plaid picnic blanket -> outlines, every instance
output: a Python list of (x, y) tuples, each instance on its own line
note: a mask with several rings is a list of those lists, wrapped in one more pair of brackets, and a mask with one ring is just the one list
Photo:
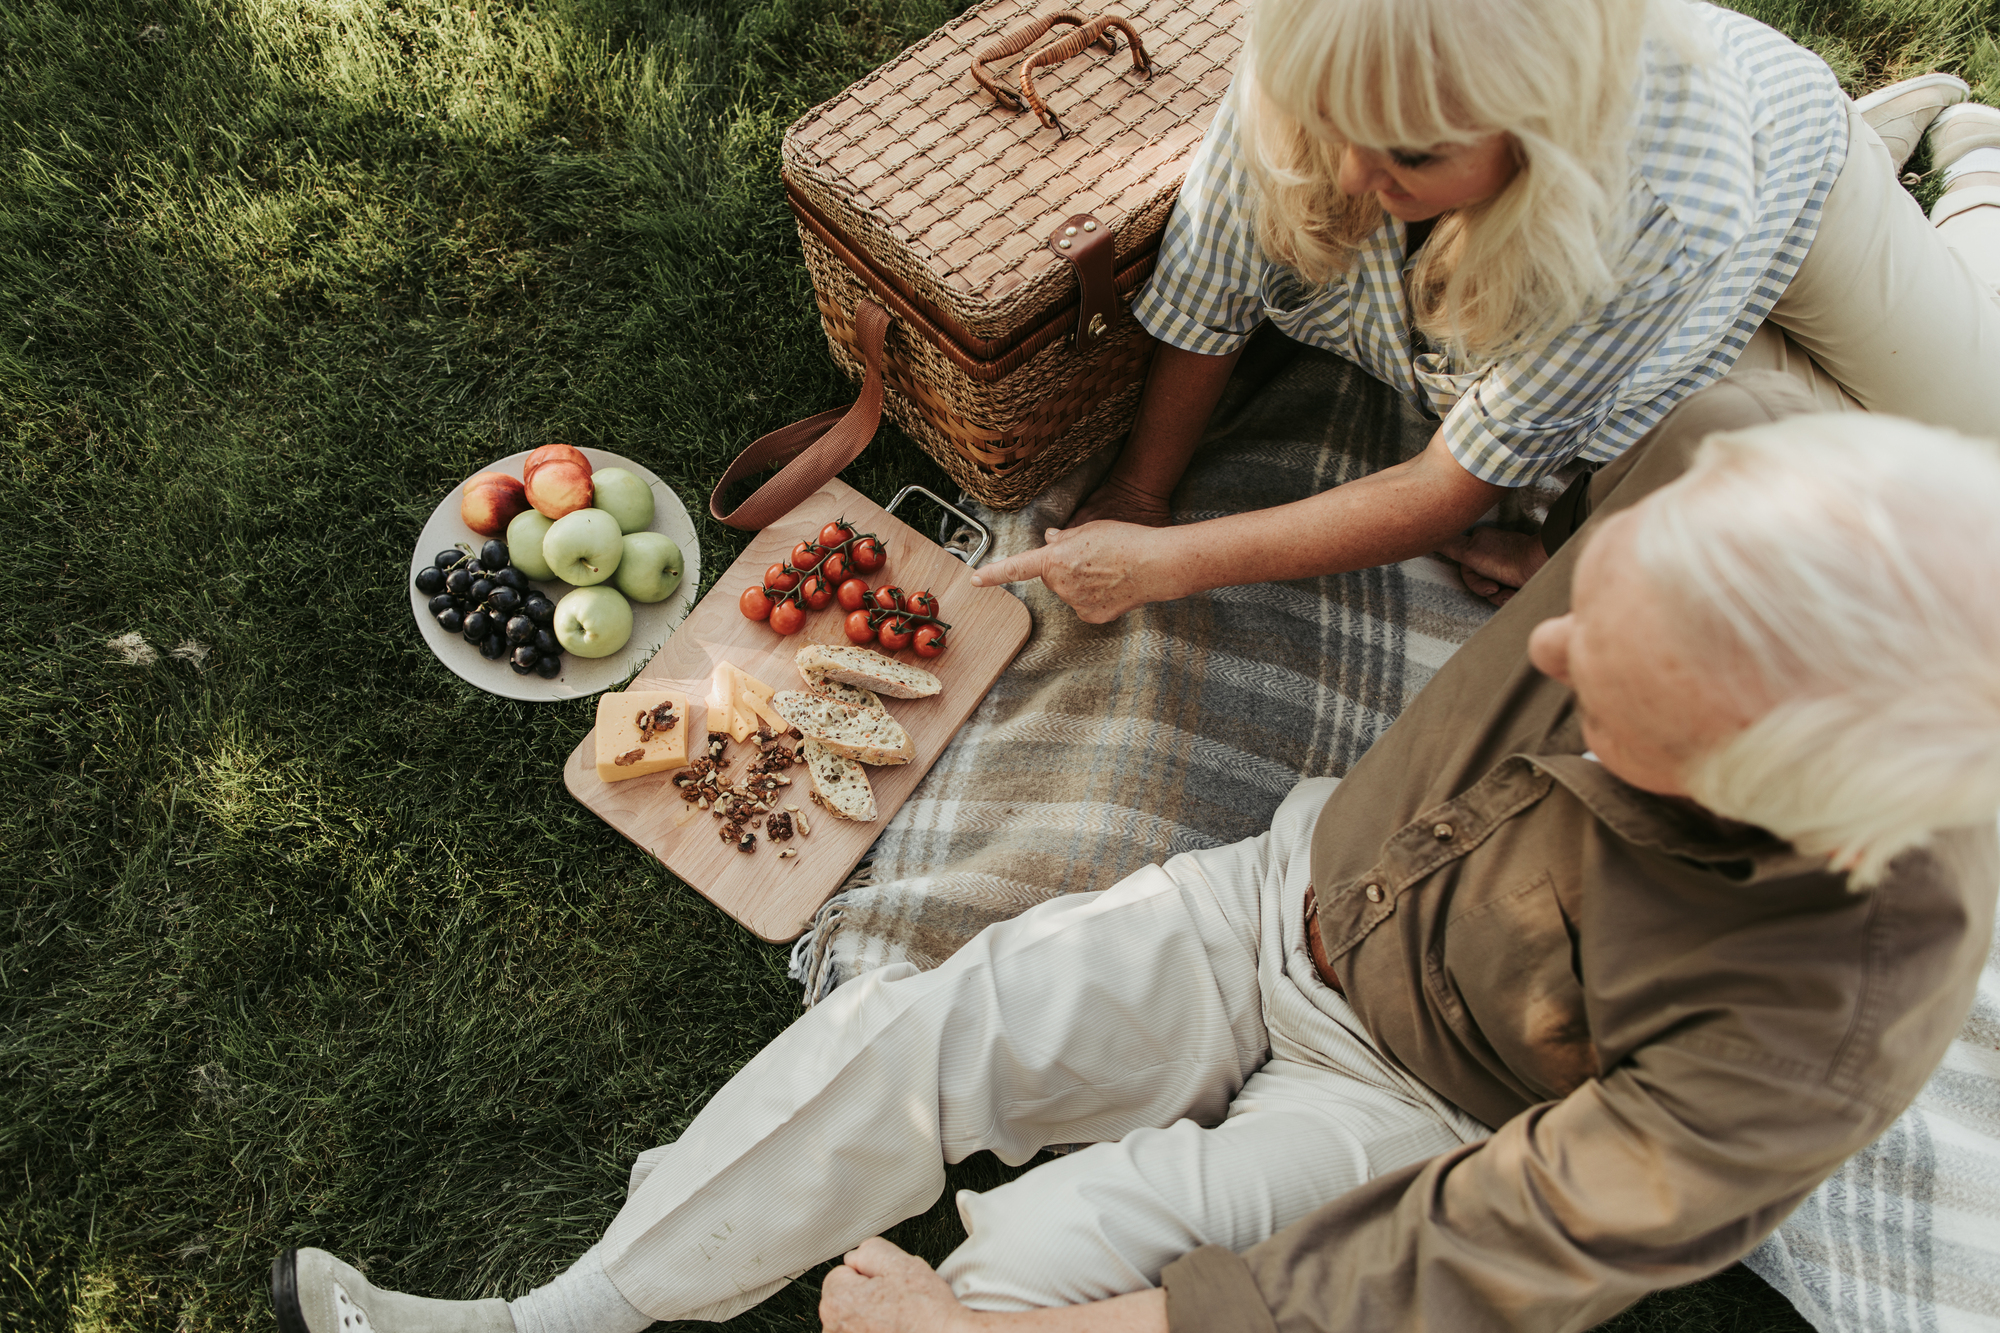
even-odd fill
[[(792, 956), (809, 1004), (847, 978), (896, 960), (934, 967), (983, 927), (1058, 894), (1106, 888), (1134, 870), (1182, 851), (1260, 834), (1283, 797), (1302, 776), (1344, 773), (1490, 612), (1441, 561), (1425, 559), (1340, 576), (1231, 589), (1137, 611), (1109, 626), (1084, 626), (1037, 583), (1016, 587), (1036, 618), (1032, 639), (880, 837), (858, 875), (824, 907)], [(1846, 1164), (1746, 1261), (1823, 1333), (2000, 1333), (2000, 951), (1993, 955), (1963, 1032), (1915, 1104), (1880, 1140)], [(1432, 430), (1377, 382), (1333, 356), (1274, 341), (1253, 344), (1177, 497), (1182, 522), (1280, 504), (1391, 464), (1422, 449)], [(1059, 526), (1107, 465), (1098, 459), (1018, 514), (984, 513), (1003, 555), (1034, 546), (1047, 526)], [(1547, 487), (1523, 497), (1516, 520), (1553, 499)]]

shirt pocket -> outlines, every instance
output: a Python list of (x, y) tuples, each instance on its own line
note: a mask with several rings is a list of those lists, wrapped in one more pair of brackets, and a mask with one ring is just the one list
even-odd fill
[(1598, 1075), (1598, 1057), (1591, 1035), (1578, 968), (1575, 925), (1564, 912), (1552, 873), (1545, 872), (1516, 887), (1502, 891), (1450, 916), (1440, 937), (1427, 954), (1425, 984), (1435, 1004), (1472, 1050), (1487, 1047), (1524, 1087), (1540, 1098), (1560, 1098)]
[(1281, 264), (1266, 263), (1261, 274), (1258, 293), (1263, 317), (1292, 339), (1336, 352), (1343, 350), (1348, 337), (1351, 314), (1351, 293), (1347, 282), (1338, 281), (1316, 288), (1309, 285), (1293, 270)]

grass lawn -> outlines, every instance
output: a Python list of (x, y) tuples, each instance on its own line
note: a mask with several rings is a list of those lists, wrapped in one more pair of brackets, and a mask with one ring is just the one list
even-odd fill
[[(434, 662), (412, 629), (402, 580), (412, 540), (443, 491), (495, 456), (558, 439), (630, 454), (664, 476), (697, 510), (725, 460), (757, 433), (852, 396), (826, 354), (776, 175), (780, 132), (793, 118), (950, 16), (939, 0), (398, 0), (8, 0), (0, 15), (0, 507), (6, 512), (0, 709), (0, 1328), (187, 1331), (269, 1327), (263, 1275), (277, 1248), (310, 1242), (367, 1262), (376, 1281), (440, 1295), (513, 1295), (564, 1267), (615, 1212), (632, 1155), (676, 1135), (709, 1093), (799, 1011), (782, 949), (760, 944), (567, 797), (557, 769), (591, 722), (588, 705), (517, 705), (471, 689)], [(1816, 45), (1856, 90), (1931, 67), (1959, 69), (2000, 102), (1997, 0), (1770, 0), (1745, 6)], [(1622, 1330), (1802, 1328), (1784, 1302), (1740, 1270), (1630, 1311)], [(887, 436), (845, 475), (878, 499), (903, 479), (948, 484), (914, 446)], [(743, 1329), (814, 1327), (812, 1280), (734, 1321)], [(904, 1226), (896, 1238), (936, 1260), (957, 1236), (948, 1207)], [(744, 541), (697, 513), (710, 577)], [(106, 643), (134, 633), (158, 655), (132, 663)], [(1005, 1172), (975, 1160), (953, 1182), (979, 1188)]]

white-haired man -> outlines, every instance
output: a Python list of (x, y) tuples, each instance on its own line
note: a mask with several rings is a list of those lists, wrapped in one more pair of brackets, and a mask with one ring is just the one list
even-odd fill
[[(634, 1333), (655, 1317), (728, 1317), (820, 1260), (858, 1245), (826, 1281), (820, 1313), (834, 1331), (984, 1327), (1217, 1330), (1583, 1329), (1649, 1292), (1731, 1264), (1910, 1102), (1963, 1018), (1992, 932), (2000, 794), (2000, 460), (1981, 445), (1880, 418), (1782, 417), (1809, 404), (1782, 375), (1733, 379), (1687, 401), (1565, 510), (1588, 525), (1458, 654), (1345, 780), (1301, 783), (1262, 837), (1150, 867), (1105, 893), (1056, 900), (988, 930), (934, 972), (890, 968), (847, 983), (742, 1070), (675, 1143), (641, 1155), (627, 1202), (598, 1246), (555, 1282), (514, 1302), (439, 1302), (382, 1292), (320, 1250), (287, 1251), (274, 1266), (274, 1296), (285, 1333)], [(1091, 1142), (983, 1195), (960, 1195), (969, 1238), (937, 1271), (872, 1236), (936, 1198), (946, 1162), (985, 1148), (1017, 1164), (1052, 1144)]]

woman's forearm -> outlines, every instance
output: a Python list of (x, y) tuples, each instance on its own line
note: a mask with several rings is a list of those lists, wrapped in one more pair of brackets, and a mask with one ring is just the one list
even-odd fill
[(1162, 344), (1155, 353), (1130, 436), (1111, 474), (1138, 488), (1162, 495), (1169, 494), (1186, 468), (1241, 353), (1206, 355)]

